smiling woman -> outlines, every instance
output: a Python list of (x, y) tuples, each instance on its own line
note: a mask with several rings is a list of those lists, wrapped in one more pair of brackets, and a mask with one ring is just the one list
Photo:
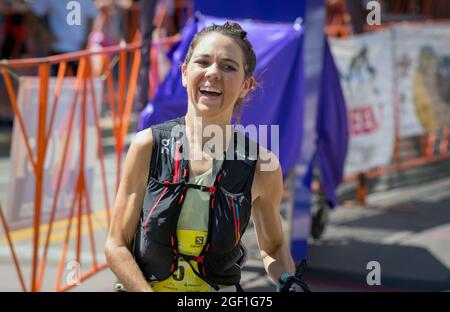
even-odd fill
[(252, 75), (256, 65), (256, 57), (252, 47), (246, 36), (246, 32), (236, 23), (227, 23), (222, 26), (214, 25), (206, 28), (194, 37), (182, 67), (183, 84), (187, 89), (189, 101), (188, 109), (196, 109), (201, 110), (205, 113), (212, 110), (227, 111), (226, 116), (231, 116), (243, 102), (245, 97), (254, 87), (255, 81)]
[[(136, 291), (240, 291), (241, 269), (246, 259), (246, 252), (241, 240), (252, 215), (257, 235), (257, 239), (266, 271), (275, 282), (279, 282), (281, 276), (292, 276), (295, 266), (284, 239), (280, 219), (279, 208), (282, 192), (282, 175), (279, 163), (274, 155), (246, 137), (231, 126), (231, 119), (237, 108), (252, 90), (255, 84), (253, 73), (256, 63), (256, 56), (244, 30), (236, 23), (208, 26), (194, 37), (181, 69), (183, 85), (186, 89), (188, 98), (188, 110), (185, 116), (157, 125), (138, 133), (127, 154), (123, 175), (116, 199), (105, 251), (109, 266), (127, 290)], [(220, 132), (221, 143), (209, 149), (209, 141), (204, 140), (207, 127), (213, 127)], [(276, 163), (269, 169), (264, 169), (265, 163)]]

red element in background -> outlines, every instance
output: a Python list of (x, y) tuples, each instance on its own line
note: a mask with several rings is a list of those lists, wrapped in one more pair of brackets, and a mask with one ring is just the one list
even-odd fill
[(364, 134), (369, 134), (375, 131), (380, 127), (378, 122), (372, 106), (361, 106), (363, 107), (354, 108), (349, 110), (350, 132), (352, 136)]

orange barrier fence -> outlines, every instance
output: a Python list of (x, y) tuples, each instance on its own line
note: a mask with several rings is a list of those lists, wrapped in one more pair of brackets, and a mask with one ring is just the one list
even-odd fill
[[(446, 126), (440, 129), (430, 132), (418, 137), (407, 138), (400, 140), (399, 147), (397, 151), (398, 155), (398, 162), (394, 162), (390, 165), (382, 167), (375, 168), (364, 173), (367, 178), (373, 178), (381, 176), (385, 174), (406, 170), (417, 166), (424, 165), (450, 158), (450, 126)], [(420, 141), (421, 145), (419, 153), (415, 152), (412, 146), (412, 140)], [(344, 181), (357, 180), (357, 175), (344, 177)]]
[[(42, 290), (54, 225), (56, 221), (64, 169), (67, 165), (67, 156), (76, 113), (80, 116), (79, 136), (80, 148), (77, 161), (78, 165), (73, 193), (58, 265), (54, 289), (56, 291), (64, 291), (72, 288), (75, 284), (61, 283), (68, 253), (73, 222), (75, 229), (75, 261), (81, 264), (82, 246), (82, 233), (88, 233), (92, 263), (91, 267), (79, 276), (80, 283), (107, 266), (105, 262), (100, 263), (96, 256), (97, 250), (93, 219), (92, 199), (89, 194), (87, 178), (85, 172), (87, 143), (87, 119), (90, 111), (95, 124), (95, 133), (98, 145), (97, 151), (106, 220), (109, 226), (111, 205), (105, 167), (105, 155), (100, 124), (100, 113), (97, 108), (98, 101), (94, 89), (94, 74), (90, 59), (95, 55), (103, 57), (103, 65), (101, 77), (106, 90), (106, 104), (112, 116), (115, 160), (115, 193), (119, 186), (122, 158), (126, 143), (125, 139), (130, 125), (140, 63), (140, 44), (136, 35), (136, 41), (125, 45), (108, 47), (96, 52), (86, 50), (42, 58), (6, 60), (0, 63), (0, 68), (14, 113), (16, 123), (34, 174), (34, 200), (32, 234), (32, 256), (29, 288), (26, 285), (24, 275), (15, 249), (10, 226), (0, 204), (0, 216), (6, 239), (22, 290), (38, 291)], [(45, 163), (48, 152), (49, 139), (54, 129), (55, 117), (61, 95), (63, 82), (66, 76), (69, 61), (78, 61), (78, 67), (73, 88), (74, 92), (71, 100), (69, 118), (60, 162), (47, 226), (43, 245), (41, 239), (43, 222), (42, 217)], [(35, 68), (38, 67), (39, 91), (36, 142), (34, 152), (23, 116), (16, 95), (14, 84), (11, 78), (16, 68)], [(172, 37), (162, 38), (152, 43), (152, 50), (156, 51), (163, 46), (174, 44), (180, 40), (180, 34)], [(49, 93), (50, 70), (52, 64), (59, 64), (53, 95)], [(118, 60), (118, 71), (114, 74), (111, 56)], [(153, 59), (151, 71), (158, 71), (158, 62)], [(83, 225), (83, 219), (87, 225), (87, 230)], [(160, 81), (152, 80), (152, 85)]]
[[(375, 168), (366, 172), (362, 172), (351, 176), (344, 177), (344, 182), (353, 181), (357, 181), (356, 198), (359, 203), (364, 204), (368, 193), (367, 186), (367, 180), (387, 174), (393, 173), (419, 166), (450, 158), (450, 150), (449, 143), (450, 137), (449, 132), (450, 125), (426, 133), (418, 137), (400, 138), (400, 111), (398, 90), (393, 96), (394, 110), (394, 126), (395, 138), (393, 159), (391, 164), (386, 166)], [(335, 24), (325, 26), (325, 33), (331, 37), (348, 37), (352, 35), (351, 25)], [(431, 21), (407, 22), (408, 27), (420, 27), (426, 25), (450, 25), (450, 20), (446, 19), (435, 19)], [(396, 22), (384, 23), (380, 25), (366, 25), (365, 32), (384, 30), (403, 24)], [(420, 149), (413, 149), (413, 141), (420, 141)]]
[[(450, 126), (446, 126), (440, 129), (430, 132), (418, 137), (405, 138), (397, 141), (396, 144), (394, 159), (391, 165), (384, 166), (375, 168), (366, 172), (362, 172), (356, 175), (348, 176), (344, 177), (344, 182), (357, 181), (356, 199), (360, 204), (364, 205), (368, 194), (368, 189), (367, 180), (375, 178), (388, 174), (399, 172), (420, 166), (431, 164), (443, 160), (450, 159)], [(415, 141), (420, 141), (420, 147), (418, 150), (413, 147)]]

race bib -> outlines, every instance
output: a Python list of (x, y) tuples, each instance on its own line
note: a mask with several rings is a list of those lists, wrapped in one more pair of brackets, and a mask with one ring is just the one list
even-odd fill
[[(191, 266), (198, 271), (198, 265), (196, 261), (191, 261), (190, 265), (187, 261), (179, 259), (178, 266), (170, 277), (163, 281), (153, 282), (151, 285), (154, 290), (158, 292), (205, 292), (210, 291), (210, 286), (193, 272)], [(206, 242), (207, 236), (207, 231), (185, 230), (177, 230), (179, 252), (187, 255), (198, 256)]]

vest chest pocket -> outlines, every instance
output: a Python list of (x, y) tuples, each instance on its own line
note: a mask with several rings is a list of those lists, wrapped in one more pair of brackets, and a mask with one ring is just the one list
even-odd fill
[(224, 253), (230, 251), (239, 243), (244, 232), (250, 220), (251, 209), (250, 196), (243, 193), (232, 193), (221, 187), (219, 187), (215, 199), (217, 203), (214, 213), (213, 231), (212, 235), (214, 236), (213, 241), (214, 242), (211, 247), (214, 252), (219, 253)]
[(183, 192), (185, 186), (184, 182), (171, 183), (167, 181), (161, 182), (151, 177), (145, 193), (141, 218), (141, 224), (142, 230), (148, 238), (156, 241), (160, 243), (167, 243), (170, 239), (171, 234), (176, 226), (178, 213), (179, 215), (178, 203)]

